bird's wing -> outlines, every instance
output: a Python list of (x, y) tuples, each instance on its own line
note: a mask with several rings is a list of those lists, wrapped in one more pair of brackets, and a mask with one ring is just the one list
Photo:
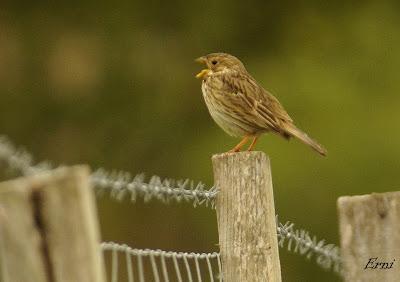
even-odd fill
[(241, 105), (246, 105), (241, 109), (251, 114), (255, 114), (265, 123), (264, 126), (275, 130), (282, 133), (283, 125), (285, 123), (292, 123), (292, 120), (283, 107), (275, 97), (260, 86), (250, 75), (238, 72), (233, 73), (226, 74), (221, 77), (223, 82), (223, 86), (228, 93), (232, 93), (231, 99), (236, 100), (241, 100), (235, 102), (242, 102)]

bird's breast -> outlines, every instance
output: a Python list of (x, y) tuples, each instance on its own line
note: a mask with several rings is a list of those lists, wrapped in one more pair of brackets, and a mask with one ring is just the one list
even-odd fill
[(229, 114), (230, 110), (227, 106), (225, 101), (224, 92), (222, 88), (222, 82), (218, 79), (214, 79), (210, 77), (202, 81), (202, 91), (204, 99), (208, 109), (211, 116), (218, 125), (226, 132), (230, 135), (235, 136), (242, 136), (246, 135), (247, 131), (243, 129), (243, 127), (238, 126), (233, 119), (231, 114)]
[(222, 89), (223, 87), (223, 82), (218, 78), (213, 76), (209, 76), (204, 80), (202, 82), (202, 89), (203, 95), (218, 95)]
[(217, 110), (218, 112), (218, 98), (221, 94), (219, 89), (218, 88), (218, 84), (213, 77), (209, 77), (202, 81), (202, 91), (205, 102), (212, 116), (213, 115), (214, 115)]

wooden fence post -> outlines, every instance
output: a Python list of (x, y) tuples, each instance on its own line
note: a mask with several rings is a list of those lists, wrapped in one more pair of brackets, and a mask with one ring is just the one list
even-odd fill
[(2, 271), (2, 281), (7, 282), (21, 281), (40, 282), (105, 282), (105, 273), (100, 246), (100, 238), (93, 192), (89, 184), (89, 169), (85, 166), (77, 166), (69, 168), (61, 168), (36, 175), (0, 183), (0, 248)]
[(399, 281), (400, 277), (400, 192), (390, 192), (386, 193), (374, 194), (359, 196), (346, 196), (338, 198), (338, 204), (339, 222), (341, 241), (341, 254), (343, 262), (344, 274), (345, 281), (349, 282), (368, 281), (392, 282)]
[(219, 235), (219, 240), (224, 281), (235, 282), (265, 282), (269, 281), (276, 282), (281, 281), (281, 273), (279, 259), (272, 181), (269, 159), (261, 152), (244, 152), (240, 153), (227, 153), (213, 156), (214, 182), (219, 191), (217, 197), (216, 205)]

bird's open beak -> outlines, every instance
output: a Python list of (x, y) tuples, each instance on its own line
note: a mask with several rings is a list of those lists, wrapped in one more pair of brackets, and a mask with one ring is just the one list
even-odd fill
[[(205, 78), (209, 73), (211, 71), (208, 69), (204, 69), (196, 75), (196, 78), (201, 79)], [(195, 58), (195, 62), (203, 64), (206, 64), (206, 60), (205, 57), (200, 57), (196, 59)]]
[(205, 78), (209, 73), (211, 71), (208, 69), (204, 69), (196, 75), (196, 78), (201, 79)]

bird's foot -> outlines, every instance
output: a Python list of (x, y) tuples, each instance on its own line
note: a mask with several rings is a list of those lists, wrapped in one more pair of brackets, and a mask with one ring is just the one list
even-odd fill
[(236, 148), (236, 147), (228, 151), (226, 152), (228, 153), (233, 153), (240, 152), (240, 148)]
[(229, 153), (233, 153), (240, 152), (240, 151), (244, 144), (245, 145), (247, 142), (249, 137), (248, 136), (244, 136), (240, 143), (235, 146), (234, 148), (227, 152)]

